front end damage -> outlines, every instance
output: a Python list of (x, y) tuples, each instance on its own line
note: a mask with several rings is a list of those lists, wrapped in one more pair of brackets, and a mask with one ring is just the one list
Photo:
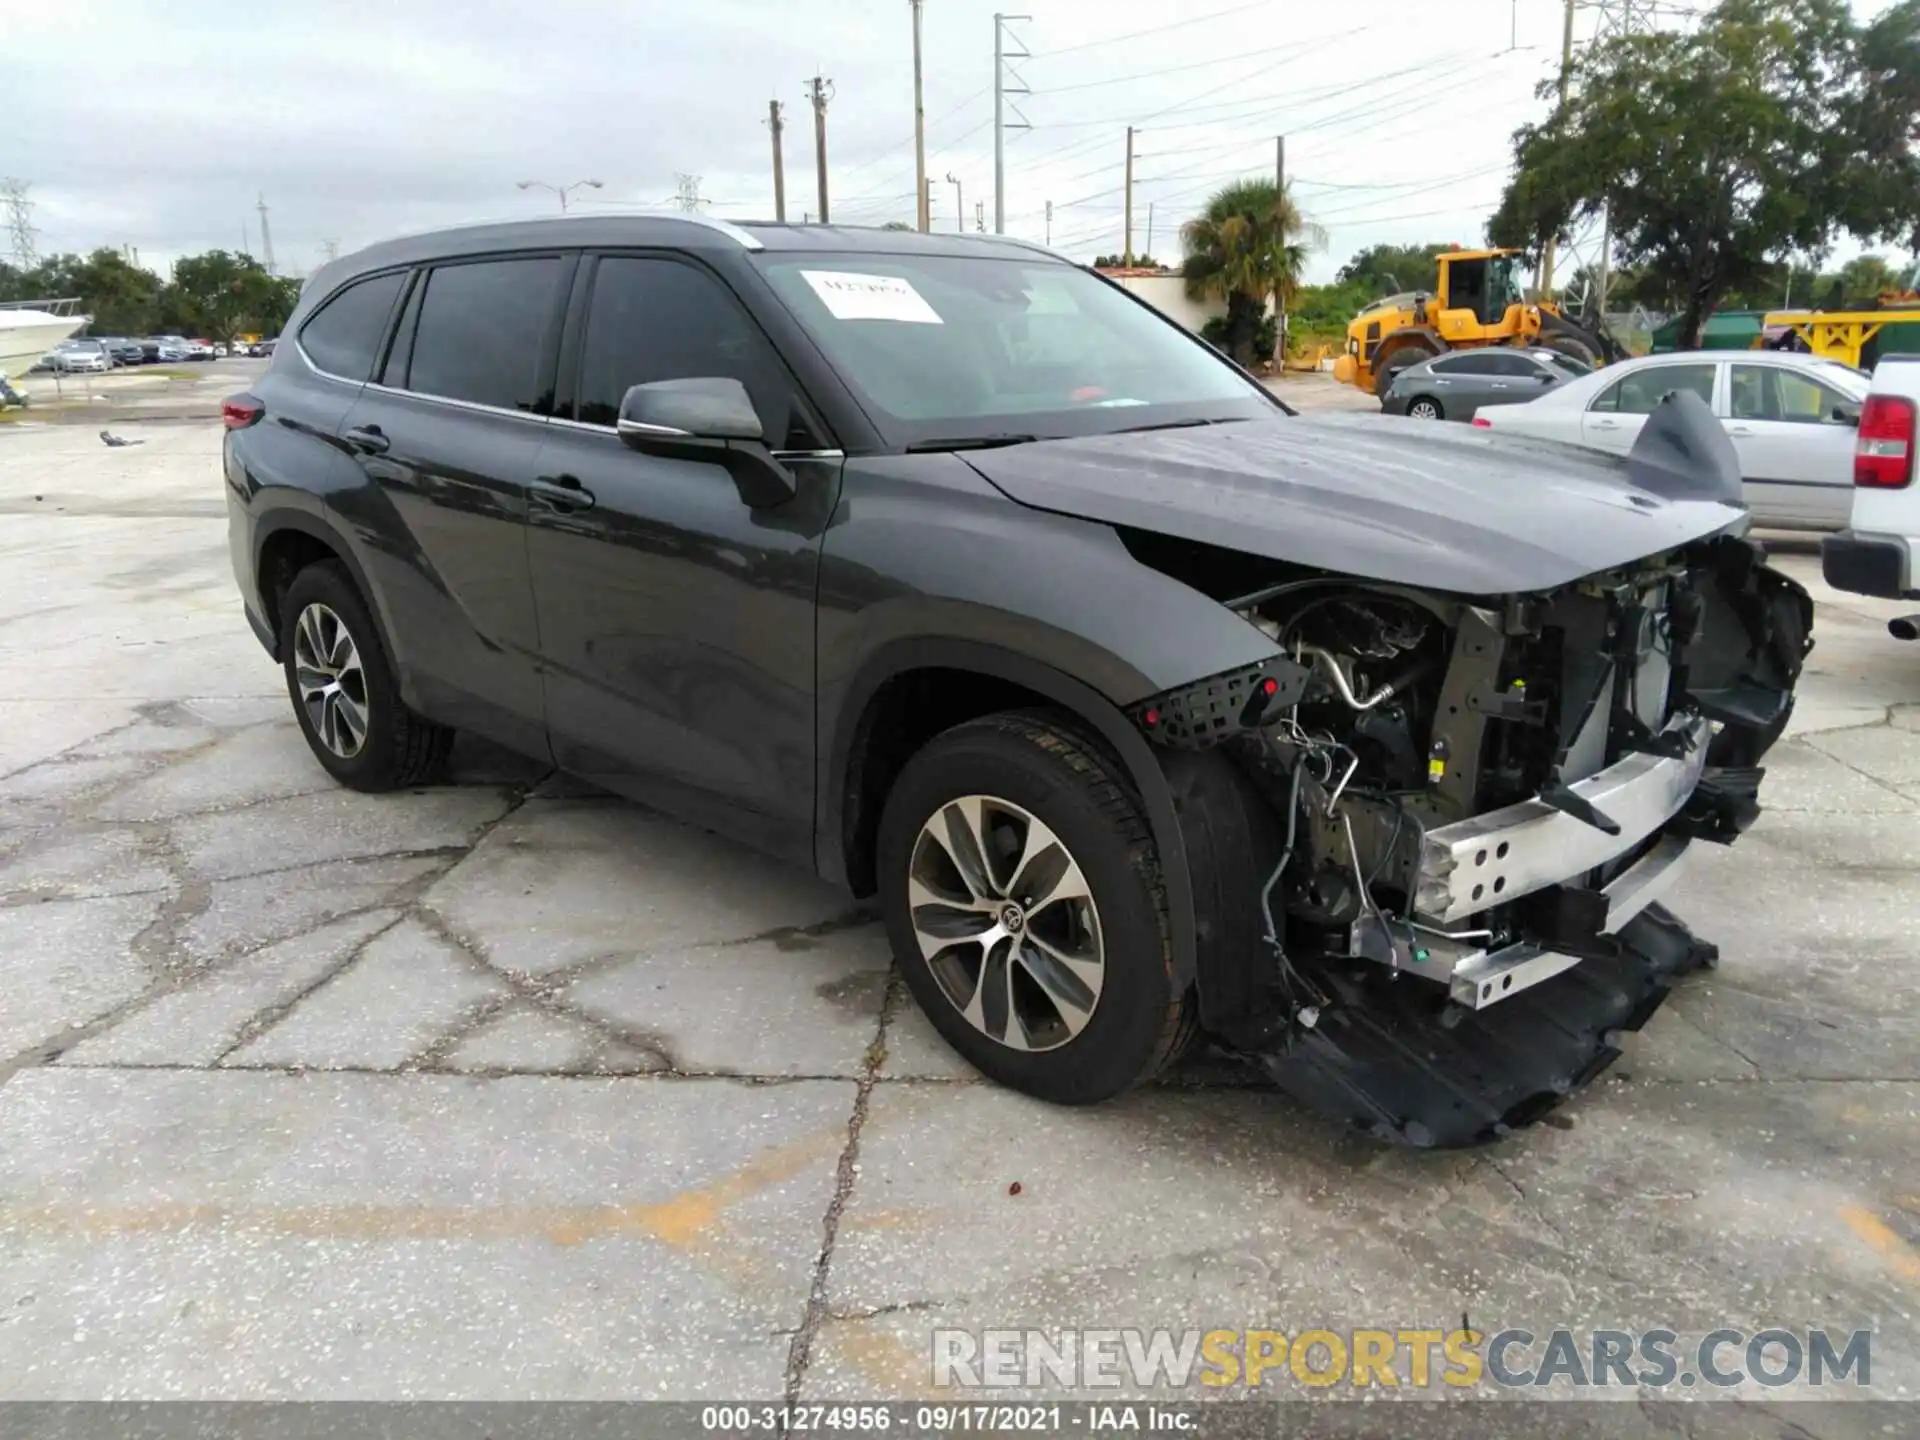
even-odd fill
[(1723, 533), (1543, 592), (1473, 599), (1290, 568), (1285, 579), (1224, 601), (1274, 641), (1272, 660), (1164, 693), (1137, 707), (1133, 719), (1161, 750), (1195, 883), (1198, 982), (1203, 1026), (1302, 1100), (1384, 1138), (1437, 1147), (1477, 1144), (1534, 1120), (1607, 1067), (1681, 976), (1716, 959), (1660, 901), (1696, 841), (1732, 842), (1758, 814), (1759, 760), (1784, 728), (1811, 633), (1811, 601), (1745, 538)]

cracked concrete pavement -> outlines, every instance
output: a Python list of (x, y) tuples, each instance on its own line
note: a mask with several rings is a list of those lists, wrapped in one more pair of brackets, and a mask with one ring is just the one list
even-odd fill
[(1442, 1327), (1476, 1327), (1872, 1328), (1875, 1395), (1920, 1395), (1920, 885), (1920, 651), (1884, 636), (1887, 607), (1824, 591), (1805, 552), (1782, 562), (1819, 591), (1818, 637), (1793, 735), (1772, 757), (1768, 814), (1737, 847), (1703, 853), (1673, 902), (1725, 958), (1665, 1007), (1612, 1075), (1547, 1124), (1477, 1154), (1406, 1154), (1341, 1134), (1217, 1061), (1097, 1110), (1057, 1110), (983, 1084), (941, 1044), (896, 983), (878, 925), (812, 878), (483, 746), (462, 742), (450, 784), (381, 798), (340, 791), (308, 757), (271, 664), (243, 622), (228, 568), (214, 426), (129, 426), (143, 446), (107, 450), (88, 431), (13, 425), (0, 445), (0, 1253), (0, 1398), (406, 1398), (866, 1397), (927, 1394), (933, 1327)]

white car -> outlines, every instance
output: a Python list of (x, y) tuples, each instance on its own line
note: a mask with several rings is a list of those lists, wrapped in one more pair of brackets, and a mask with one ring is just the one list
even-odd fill
[(97, 340), (72, 340), (63, 343), (42, 359), (48, 368), (60, 373), (108, 373), (113, 367), (112, 355)]
[[(1920, 600), (1920, 487), (1916, 487), (1916, 455), (1920, 444), (1920, 355), (1883, 356), (1874, 373), (1861, 420), (1854, 462), (1851, 513), (1845, 530), (1822, 541), (1822, 567), (1825, 581), (1836, 589), (1888, 599)], [(1889, 631), (1899, 639), (1920, 639), (1920, 613), (1889, 621)]]
[(1473, 425), (1623, 454), (1631, 449), (1648, 414), (1671, 392), (1687, 389), (1700, 396), (1722, 422), (1740, 458), (1746, 501), (1758, 526), (1830, 531), (1846, 525), (1852, 499), (1855, 434), (1870, 382), (1865, 373), (1836, 361), (1786, 351), (1678, 352), (1623, 361), (1553, 389), (1525, 404), (1481, 406)]

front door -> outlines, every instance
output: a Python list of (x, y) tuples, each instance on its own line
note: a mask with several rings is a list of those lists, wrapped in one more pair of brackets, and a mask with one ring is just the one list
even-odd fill
[(1746, 498), (1757, 523), (1837, 530), (1848, 522), (1852, 499), (1852, 468), (1860, 404), (1826, 383), (1783, 365), (1734, 363), (1731, 372), (1726, 429), (1740, 457)]
[[(768, 850), (811, 862), (814, 794), (815, 589), (821, 538), (839, 491), (840, 459), (823, 451), (824, 435), (772, 345), (717, 276), (691, 260), (660, 254), (607, 254), (584, 261), (573, 312), (584, 315), (575, 386), (542, 445), (530, 508), (529, 547), (545, 674), (546, 714), (557, 764), (577, 774)], [(754, 400), (769, 445), (784, 457), (800, 483), (796, 497), (771, 509), (750, 509), (719, 464), (638, 454), (620, 442), (613, 427), (627, 387), (656, 380), (718, 376), (740, 379)]]
[(1624, 455), (1631, 450), (1648, 416), (1667, 395), (1680, 390), (1690, 390), (1712, 407), (1719, 364), (1706, 361), (1671, 364), (1651, 364), (1632, 369), (1601, 390), (1582, 417), (1581, 438), (1585, 446)]
[(570, 258), (548, 255), (445, 264), (417, 276), (377, 383), (365, 387), (342, 427), (341, 436), (373, 483), (337, 505), (359, 532), (375, 586), (386, 599), (392, 632), (408, 646), (399, 660), (427, 714), (529, 754), (547, 754), (532, 588), (527, 563), (527, 498), (546, 421), (541, 412)]

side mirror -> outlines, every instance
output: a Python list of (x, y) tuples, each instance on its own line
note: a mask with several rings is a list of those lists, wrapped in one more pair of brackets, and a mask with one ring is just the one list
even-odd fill
[(679, 436), (718, 440), (762, 441), (763, 430), (745, 386), (732, 377), (698, 377), (645, 383), (630, 387), (623, 397), (616, 428), (623, 440), (651, 435)]
[(1859, 425), (1861, 417), (1860, 407), (1845, 405), (1836, 405), (1833, 409), (1831, 417), (1835, 422), (1855, 427)]
[(1537, 377), (1538, 383), (1545, 385), (1551, 385), (1556, 383), (1560, 377), (1551, 372), (1542, 372)]
[(639, 453), (718, 464), (728, 471), (745, 503), (756, 509), (779, 505), (797, 494), (797, 479), (767, 448), (760, 419), (743, 384), (733, 377), (697, 377), (637, 384), (625, 392), (615, 428), (622, 443)]

